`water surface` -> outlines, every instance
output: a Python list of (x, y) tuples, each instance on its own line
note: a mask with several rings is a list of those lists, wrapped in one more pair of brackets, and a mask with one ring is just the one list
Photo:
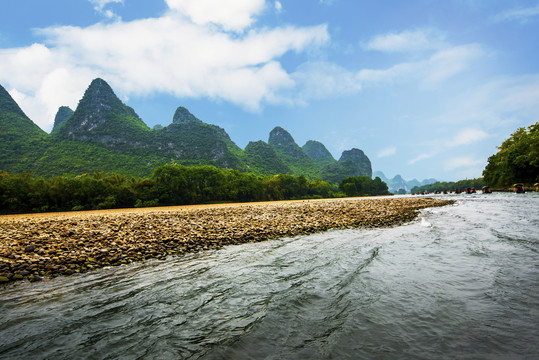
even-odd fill
[(386, 229), (363, 229), (341, 230), (264, 242), (238, 245), (191, 255), (102, 270), (91, 273), (32, 284), (13, 284), (0, 288), (0, 358), (13, 359), (120, 359), (347, 359), (370, 358), (427, 359), (477, 359), (538, 358), (539, 288), (539, 194), (447, 195), (457, 201), (457, 205), (423, 210), (417, 221), (407, 225)]

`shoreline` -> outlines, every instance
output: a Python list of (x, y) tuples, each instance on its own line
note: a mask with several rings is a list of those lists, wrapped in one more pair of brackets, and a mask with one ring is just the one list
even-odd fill
[(104, 210), (81, 212), (25, 214), (0, 216), (0, 285), (20, 280), (37, 281), (61, 275), (69, 275), (106, 267), (157, 258), (162, 259), (172, 255), (179, 255), (236, 244), (273, 239), (325, 231), (332, 229), (383, 227), (399, 225), (413, 220), (420, 209), (448, 205), (454, 201), (426, 198), (349, 198), (343, 199), (302, 200), (271, 202), (200, 205), (149, 208)]

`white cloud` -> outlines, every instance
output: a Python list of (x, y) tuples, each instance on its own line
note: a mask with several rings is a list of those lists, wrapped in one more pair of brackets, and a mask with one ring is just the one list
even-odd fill
[(433, 153), (422, 153), (408, 162), (409, 165), (412, 165), (423, 160), (425, 160), (433, 157), (437, 154)]
[(356, 71), (346, 69), (334, 63), (320, 61), (304, 63), (291, 75), (297, 87), (292, 88), (295, 94), (285, 94), (285, 98), (292, 102), (304, 103), (311, 99), (317, 99), (354, 94), (369, 86), (392, 85), (409, 82), (417, 83), (423, 89), (429, 90), (443, 83), (452, 77), (470, 68), (473, 62), (484, 54), (480, 46), (473, 44), (451, 47), (437, 51), (427, 59), (414, 62), (400, 63), (386, 69), (363, 69)]
[(453, 139), (449, 140), (446, 144), (447, 147), (455, 147), (469, 144), (476, 143), (485, 139), (489, 136), (486, 132), (478, 129), (464, 129), (459, 132)]
[(330, 97), (347, 95), (356, 93), (361, 90), (361, 84), (356, 78), (354, 72), (345, 69), (333, 63), (325, 62), (310, 62), (302, 65), (291, 75), (298, 88), (294, 89), (294, 94), (285, 95), (286, 98), (292, 99), (296, 99), (301, 102), (305, 102), (311, 99), (321, 99)]
[(431, 87), (441, 83), (453, 76), (464, 71), (469, 68), (472, 62), (485, 54), (482, 48), (476, 44), (470, 44), (468, 45), (456, 46), (441, 50), (436, 53), (427, 61), (423, 63), (421, 67), (424, 69), (423, 77), (421, 81), (421, 84), (426, 87)]
[(406, 31), (399, 33), (392, 33), (376, 36), (364, 45), (362, 46), (368, 50), (375, 50), (389, 52), (403, 52), (424, 50), (437, 49), (445, 46), (444, 41), (444, 36), (439, 32), (429, 29), (422, 30)]
[[(479, 177), (486, 163), (486, 158), (491, 154), (496, 152), (495, 147), (505, 139), (511, 131), (519, 127), (535, 123), (539, 117), (539, 74), (529, 74), (524, 76), (510, 77), (502, 77), (488, 82), (483, 85), (471, 88), (455, 97), (447, 101), (447, 111), (439, 109), (441, 114), (428, 120), (435, 127), (446, 130), (445, 135), (439, 135), (427, 143), (420, 144), (422, 153), (407, 163), (411, 165), (430, 158), (437, 158), (447, 154), (454, 154), (453, 158), (444, 163), (444, 170), (451, 172), (452, 178), (463, 178), (474, 174)], [(470, 150), (472, 146), (477, 157), (469, 157)], [(493, 143), (496, 138), (500, 139)], [(479, 160), (480, 155), (483, 160)]]
[(113, 3), (119, 3), (123, 4), (125, 0), (88, 0), (94, 5), (94, 9), (98, 12), (102, 14), (106, 17), (110, 19), (116, 18), (119, 19), (115, 13), (113, 11), (109, 10), (105, 10), (105, 8), (108, 4)]
[(515, 117), (526, 123), (534, 123), (539, 117), (539, 74), (528, 74), (523, 76), (509, 77), (499, 77), (486, 83), (463, 92), (449, 101), (449, 109), (432, 120), (436, 123), (445, 123), (459, 126), (472, 123), (478, 125), (485, 131), (492, 133), (491, 129), (507, 123), (514, 123)]
[(431, 88), (440, 84), (452, 77), (468, 69), (474, 61), (484, 55), (484, 52), (480, 46), (475, 44), (468, 44), (470, 45), (455, 46), (442, 49), (436, 52), (427, 59), (414, 62), (407, 62), (398, 64), (386, 69), (364, 69), (359, 71), (356, 76), (358, 81), (364, 85), (374, 85), (407, 81), (417, 81), (421, 87)]
[(275, 7), (275, 9), (279, 14), (282, 10), (282, 5), (280, 1), (275, 1), (274, 5)]
[(94, 8), (98, 11), (102, 11), (106, 5), (107, 5), (110, 3), (124, 3), (124, 0), (89, 0), (90, 2), (90, 3), (94, 4)]
[(523, 8), (516, 8), (505, 11), (499, 14), (494, 17), (494, 21), (500, 22), (503, 21), (519, 21), (524, 23), (528, 21), (534, 17), (539, 16), (539, 4), (533, 7)]
[(409, 166), (421, 161), (435, 157), (445, 152), (449, 149), (466, 145), (474, 144), (489, 137), (489, 135), (484, 130), (469, 128), (471, 129), (464, 129), (458, 132), (455, 136), (448, 140), (442, 139), (433, 139), (428, 145), (433, 149), (417, 156), (408, 162)]
[(396, 154), (396, 147), (390, 147), (383, 149), (378, 152), (377, 157), (378, 158), (388, 157)]
[[(230, 101), (251, 110), (258, 110), (262, 104), (283, 101), (277, 93), (295, 85), (292, 76), (284, 70), (278, 60), (284, 54), (291, 51), (299, 53), (311, 47), (319, 47), (328, 42), (329, 37), (326, 25), (307, 27), (288, 27), (253, 29), (241, 34), (223, 31), (210, 24), (205, 26), (194, 23), (183, 17), (169, 13), (162, 17), (125, 22), (119, 21), (108, 24), (100, 23), (84, 28), (72, 26), (51, 27), (38, 31), (46, 40), (45, 44), (35, 44), (30, 47), (0, 50), (0, 83), (13, 92), (22, 94), (24, 111), (42, 128), (50, 130), (56, 109), (63, 104), (74, 108), (93, 77), (103, 77), (122, 97), (164, 92), (180, 97), (206, 97)], [(242, 20), (237, 23), (247, 24), (247, 14), (254, 14), (256, 9), (249, 12), (238, 5), (237, 10)], [(192, 6), (189, 10), (195, 13), (196, 3), (169, 0), (177, 7)], [(222, 25), (232, 26), (234, 21), (222, 18)], [(211, 3), (205, 0), (205, 6)]]
[(254, 21), (254, 17), (260, 13), (265, 7), (265, 0), (228, 0), (224, 2), (221, 0), (165, 0), (169, 8), (187, 16), (196, 24), (201, 25), (205, 25), (211, 23), (221, 26), (228, 31), (236, 31), (240, 32), (251, 25)]
[(444, 169), (447, 171), (453, 171), (457, 169), (464, 168), (473, 168), (483, 164), (485, 160), (478, 159), (473, 157), (461, 156), (463, 157), (458, 157), (452, 158), (446, 161), (444, 165)]

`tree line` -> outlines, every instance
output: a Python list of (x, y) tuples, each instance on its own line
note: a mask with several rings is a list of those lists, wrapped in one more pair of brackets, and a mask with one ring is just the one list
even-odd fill
[(435, 192), (452, 191), (459, 190), (463, 191), (468, 188), (472, 188), (478, 190), (485, 186), (486, 184), (483, 178), (472, 179), (460, 180), (456, 182), (436, 182), (431, 184), (420, 186), (416, 186), (411, 189), (411, 193), (421, 193), (428, 192), (430, 193)]
[(50, 178), (38, 177), (26, 172), (15, 174), (0, 171), (0, 213), (14, 213), (94, 210), (101, 209), (200, 204), (206, 203), (266, 201), (342, 197), (349, 196), (382, 195), (388, 194), (387, 185), (378, 178), (373, 180), (368, 177), (358, 176), (344, 179), (340, 184), (308, 179), (304, 176), (281, 174), (269, 176), (259, 176), (230, 169), (223, 169), (212, 166), (185, 166), (177, 164), (167, 164), (157, 168), (150, 178), (130, 177), (121, 174), (100, 172), (75, 176), (58, 176)]

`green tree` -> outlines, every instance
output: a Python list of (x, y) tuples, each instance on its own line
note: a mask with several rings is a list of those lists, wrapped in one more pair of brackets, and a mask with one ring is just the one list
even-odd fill
[(539, 181), (539, 122), (526, 128), (520, 128), (514, 133), (498, 147), (499, 151), (488, 159), (488, 163), (483, 173), (484, 179), (489, 186), (508, 186), (515, 182), (532, 183)]

